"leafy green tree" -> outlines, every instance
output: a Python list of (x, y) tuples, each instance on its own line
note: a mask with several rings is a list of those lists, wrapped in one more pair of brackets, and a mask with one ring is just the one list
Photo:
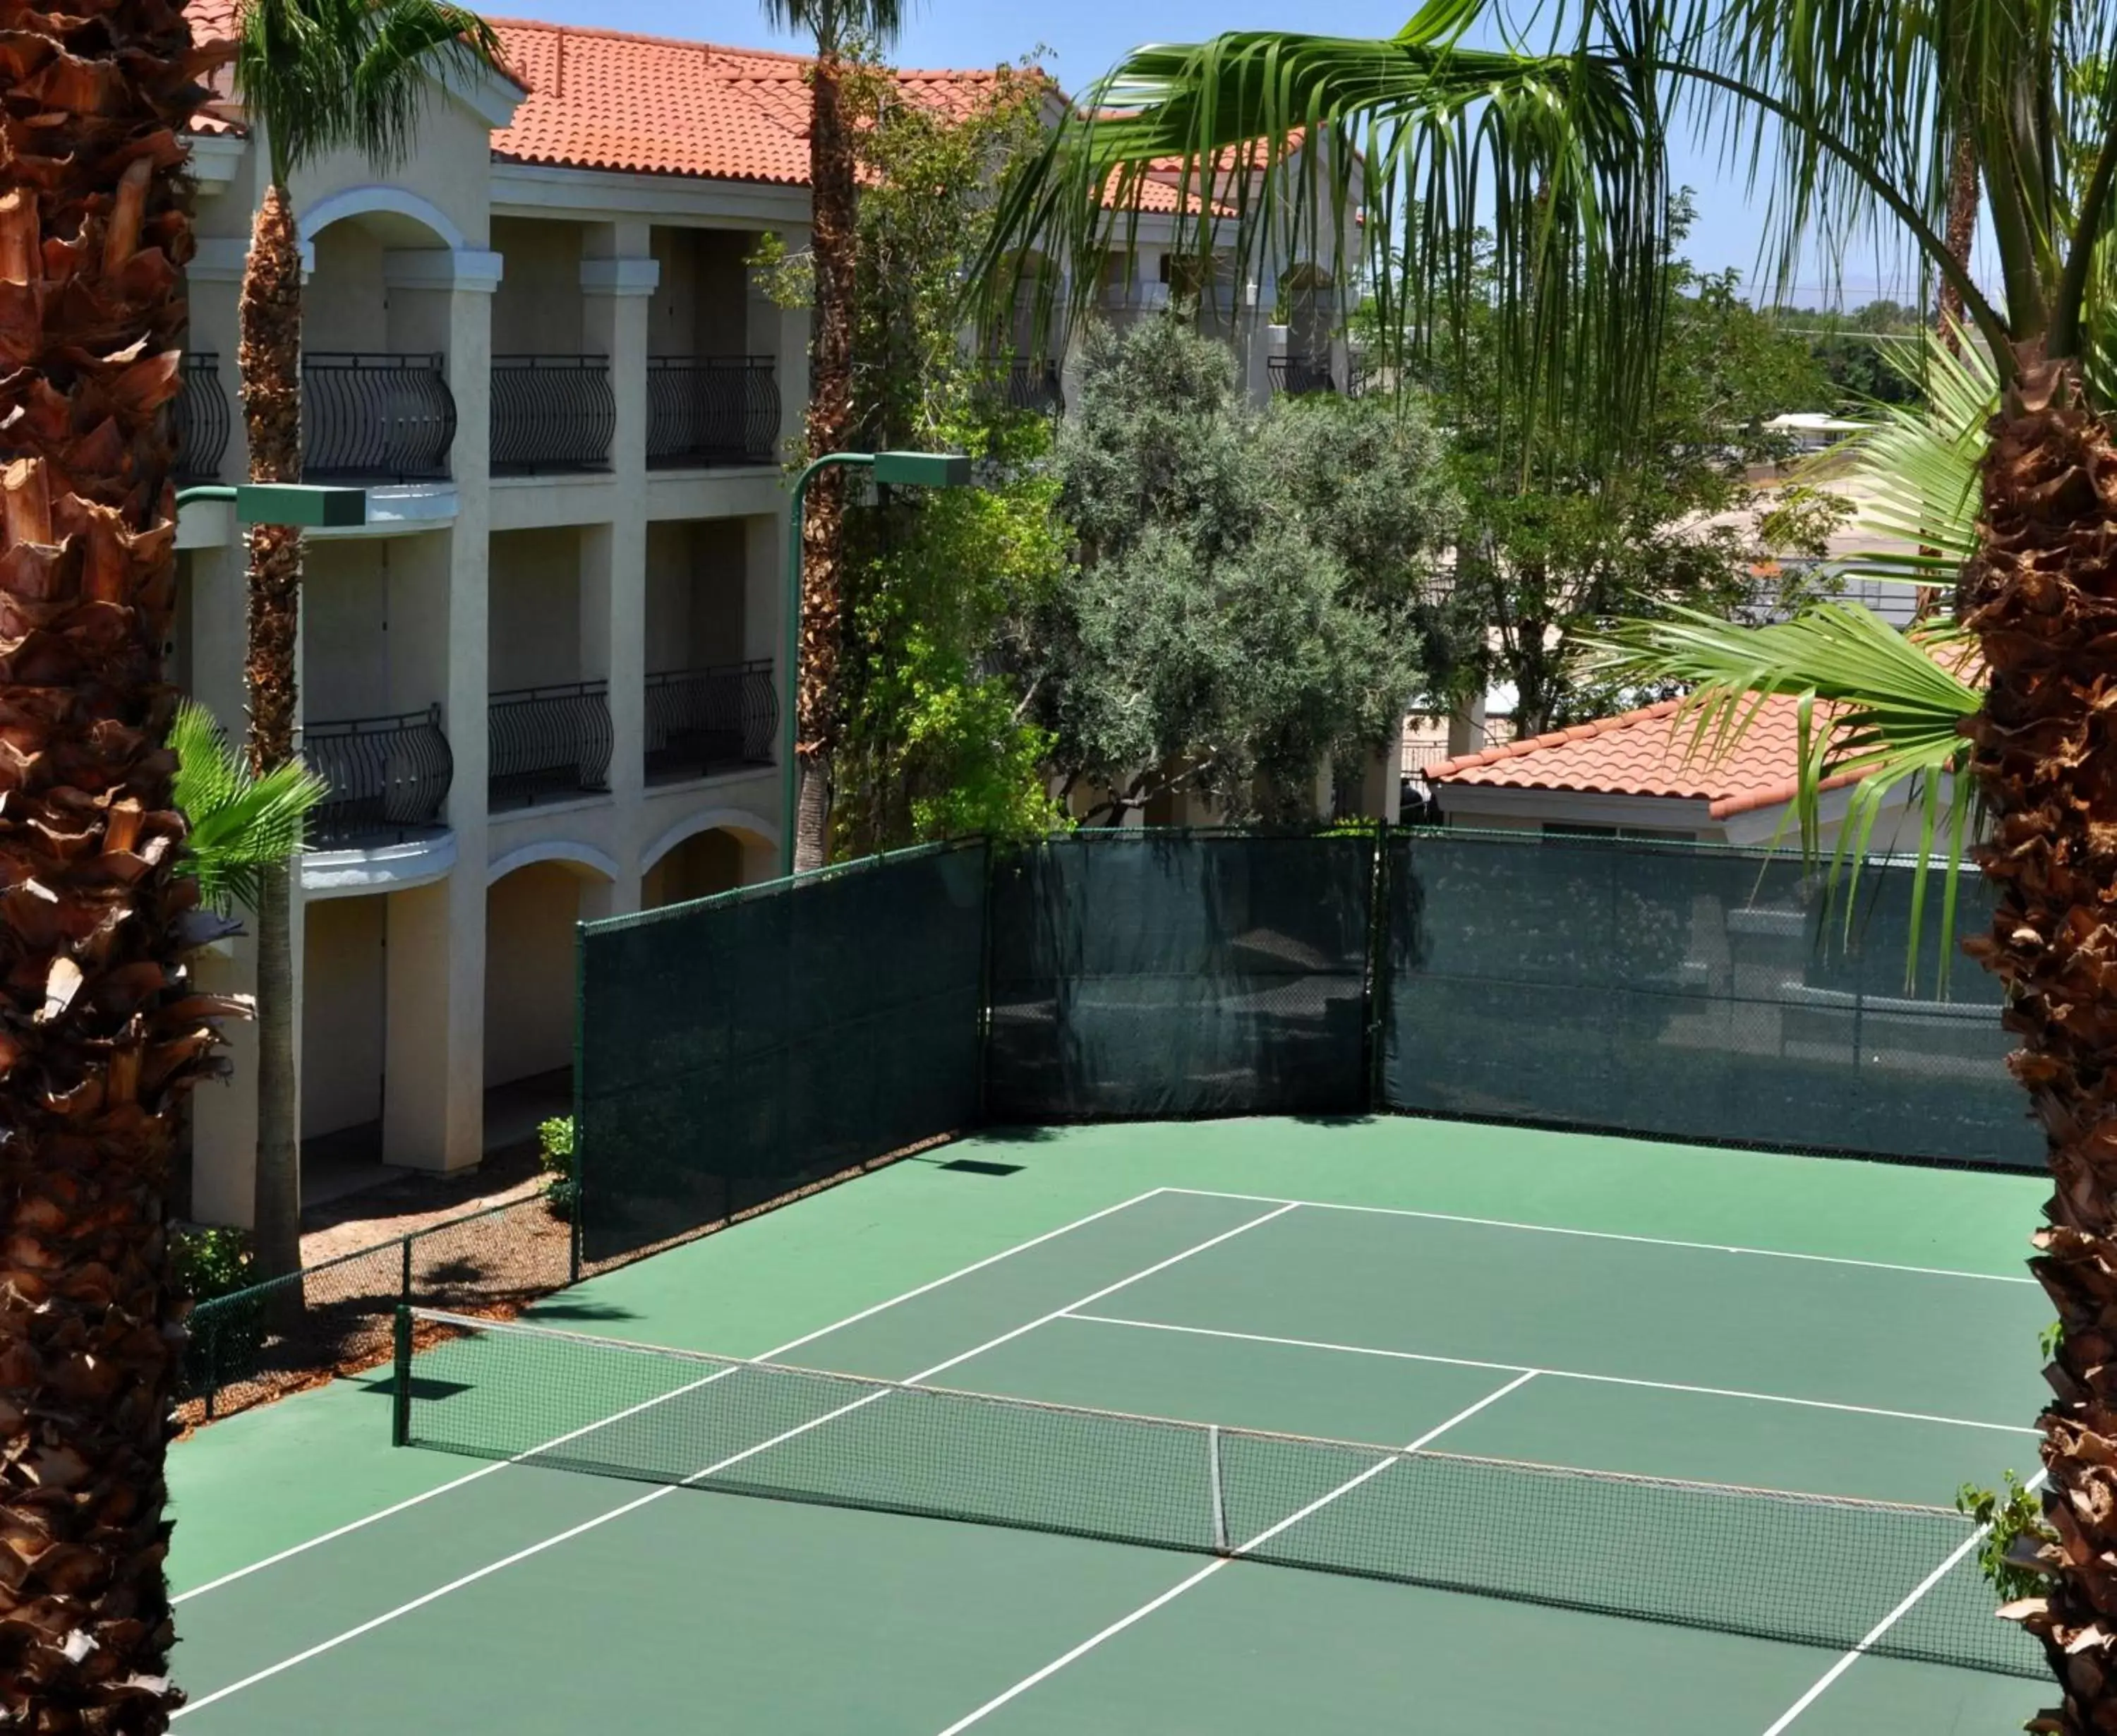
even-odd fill
[[(959, 297), (964, 275), (990, 235), (993, 183), (1003, 183), (1042, 145), (1045, 81), (1028, 69), (1003, 70), (968, 110), (945, 113), (901, 99), (894, 75), (867, 46), (849, 44), (840, 89), (862, 176), (851, 307), (851, 443), (869, 450), (912, 449), (966, 451), (980, 463), (977, 488), (900, 492), (846, 510), (842, 572), (843, 631), (838, 641), (832, 830), (834, 852), (856, 855), (938, 837), (1037, 835), (1061, 821), (1042, 776), (1048, 736), (1026, 713), (1003, 654), (1066, 566), (1067, 540), (1048, 464), (1051, 430), (1045, 418), (1009, 409), (1004, 388), (1008, 360), (966, 346)], [(809, 304), (819, 283), (817, 261), (768, 241), (754, 260), (768, 291), (784, 305)]]
[(1892, 362), (1921, 354), (1921, 337), (1929, 327), (1916, 309), (1889, 299), (1879, 299), (1844, 313), (1783, 305), (1770, 310), (1769, 317), (1783, 333), (1805, 344), (1823, 378), (1824, 391), (1807, 406), (1855, 414), (1872, 404), (1907, 404), (1919, 402), (1922, 395), (1919, 372)]
[[(2117, 925), (2108, 919), (2117, 859), (2117, 609), (2107, 574), (2117, 531), (2117, 380), (2107, 362), (2117, 348), (2117, 81), (2096, 75), (2117, 48), (2117, 7), (1989, 0), (1907, 7), (1895, 0), (1674, 0), (1637, 7), (1580, 0), (1538, 11), (1536, 43), (1507, 25), (1497, 0), (1431, 0), (1393, 36), (1368, 41), (1259, 30), (1135, 52), (1058, 132), (1040, 174), (1014, 194), (985, 274), (997, 290), (1006, 260), (1035, 235), (1070, 256), (1079, 284), (1100, 261), (1146, 166), (1173, 159), (1211, 173), (1239, 150), (1276, 172), (1298, 128), (1308, 145), (1363, 151), (1359, 198), (1377, 252), (1408, 243), (1381, 279), (1412, 303), (1461, 303), (1478, 224), (1497, 233), (1507, 380), (1524, 423), (1572, 413), (1581, 440), (1624, 446), (1637, 434), (1663, 372), (1651, 275), (1666, 246), (1667, 120), (1673, 113), (1745, 142), (1770, 197), (1767, 242), (1782, 286), (1806, 256), (1832, 262), (1848, 235), (1902, 247), (1952, 290), (2000, 386), (1959, 600), (1967, 658), (1888, 662), (1886, 630), (1835, 639), (1766, 627), (1773, 650), (1723, 666), (1723, 741), (1738, 733), (1758, 691), (1845, 697), (1801, 770), (1810, 788), (1829, 766), (1912, 778), (1929, 815), (1972, 779), (1990, 820), (1976, 857), (1997, 891), (1992, 928), (1972, 948), (2007, 988), (2007, 1023), (2023, 1041), (2011, 1064), (2047, 1137), (2054, 1184), (2032, 1265), (2064, 1327), (2046, 1374), (2053, 1395), (2040, 1416), (2051, 1541), (2039, 1552), (2045, 1589), (2006, 1609), (2041, 1641), (2061, 1695), (2032, 1727), (2059, 1736), (2117, 1729), (2117, 1504), (2108, 1490), (2117, 1450), (2117, 1309), (2107, 1275), (2117, 1267)], [(2001, 284), (1988, 296), (1949, 241), (1950, 208), (1974, 164)], [(1234, 214), (1238, 256), (1253, 264), (1280, 229), (1268, 197)], [(1223, 224), (1202, 204), (1189, 228), (1201, 256)], [(1936, 675), (1983, 697), (1967, 725)], [(1287, 175), (1281, 209), (1315, 196)], [(1470, 47), (1474, 27), (1503, 47)]]
[(1240, 395), (1228, 348), (1172, 316), (1092, 337), (1056, 453), (1063, 510), (1078, 539), (1080, 561), (1031, 626), (1022, 664), (1029, 703), (1053, 736), (1052, 763), (1068, 787), (1102, 792), (1090, 818), (1109, 820), (1178, 790), (1204, 794), (1230, 818), (1289, 822), (1311, 816), (1318, 769), (1353, 767), (1395, 729), (1423, 680), (1417, 619), (1433, 558), (1451, 534), (1455, 510), (1431, 425), (1415, 405), (1282, 397), (1259, 412)]
[(1580, 642), (1622, 616), (1654, 616), (1676, 607), (1725, 617), (1797, 604), (1844, 509), (1832, 496), (1801, 486), (1764, 492), (1747, 481), (1752, 468), (1789, 455), (1785, 441), (1766, 427), (1774, 415), (1817, 400), (1822, 376), (1806, 349), (1740, 299), (1736, 273), (1700, 274), (1680, 258), (1664, 267), (1663, 378), (1641, 427), (1624, 447), (1583, 443), (1512, 426), (1497, 385), (1505, 339), (1490, 299), (1469, 305), (1464, 343), (1435, 353), (1437, 410), (1451, 431), (1450, 466), (1467, 513), (1455, 575), (1432, 614), (1432, 655), (1451, 698), (1460, 703), (1503, 681), (1516, 692), (1516, 732), (1530, 736), (1664, 695), (1665, 688), (1601, 680), (1580, 668)]
[[(854, 427), (854, 341), (860, 122), (844, 87), (866, 46), (886, 48), (900, 30), (906, 8), (898, 0), (762, 0), (763, 12), (775, 27), (804, 32), (813, 39), (809, 120), (810, 221), (813, 308), (805, 449), (811, 458), (847, 449)], [(806, 496), (800, 605), (799, 691), (793, 695), (799, 776), (796, 813), (782, 819), (795, 829), (794, 864), (797, 870), (821, 866), (826, 856), (831, 794), (831, 761), (842, 723), (837, 663), (846, 621), (842, 580), (846, 472), (833, 466), (815, 477)]]
[[(239, 300), (239, 367), (251, 481), (298, 482), (302, 475), (301, 410), (302, 267), (290, 178), (334, 150), (352, 148), (381, 170), (402, 161), (414, 147), (422, 107), (432, 99), (434, 78), (468, 73), (499, 50), (497, 37), (476, 13), (445, 0), (245, 0), (238, 9), (233, 83), (265, 155), (266, 187), (255, 216)], [(290, 870), (284, 861), (261, 865), (256, 881), (259, 1132), (253, 1228), (261, 1274), (270, 1278), (298, 1269), (300, 1231)], [(302, 542), (298, 528), (257, 524), (249, 533), (247, 657), (247, 754), (253, 772), (265, 776), (293, 760)]]

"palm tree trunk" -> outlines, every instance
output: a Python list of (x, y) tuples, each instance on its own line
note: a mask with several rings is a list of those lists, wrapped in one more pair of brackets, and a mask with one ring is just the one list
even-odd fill
[(0, 987), (0, 1217), (6, 1224), (5, 1281), (0, 1290), (0, 1723), (11, 1730), (159, 1736), (181, 1697), (167, 1682), (173, 1625), (164, 1566), (168, 1535), (164, 1466), (184, 1308), (168, 1285), (167, 1198), (181, 1097), (211, 1064), (211, 1017), (230, 1008), (190, 991), (178, 925), (196, 893), (172, 872), (184, 823), (168, 806), (172, 760), (163, 746), (173, 704), (158, 663), (173, 600), (175, 512), (165, 407), (177, 395), (184, 307), (176, 272), (191, 252), (185, 151), (175, 132), (198, 105), (189, 30), (178, 8), (114, 0), (93, 19), (19, 7), (10, 13), (5, 56), (14, 122), (0, 220), (0, 336), (11, 460), (0, 474), (0, 882), (10, 967)]
[[(852, 320), (856, 256), (854, 149), (843, 113), (842, 63), (834, 45), (821, 43), (813, 75), (810, 151), (814, 306), (806, 441), (811, 458), (844, 449), (851, 434), (852, 404)], [(795, 817), (796, 870), (820, 867), (827, 858), (831, 760), (837, 734), (837, 679), (843, 634), (844, 469), (836, 466), (818, 473), (809, 486), (803, 533), (804, 572), (800, 635), (801, 664), (797, 715), (800, 794)]]
[[(253, 1231), (259, 1268), (265, 1277), (295, 1272), (300, 1265), (300, 1179), (293, 1032), (291, 875), (282, 868), (263, 875), (262, 905), (256, 913), (259, 1121), (253, 1200)], [(251, 481), (292, 482), (301, 479), (299, 375), (302, 309), (298, 239), (290, 200), (283, 187), (270, 187), (256, 215), (241, 298), (239, 361)], [(250, 530), (246, 676), (249, 711), (247, 753), (252, 771), (261, 774), (286, 763), (293, 755), (301, 548), (298, 529), (260, 525)]]
[(2117, 607), (2107, 551), (2117, 530), (2117, 443), (2082, 406), (2073, 369), (2030, 357), (1995, 423), (1983, 478), (1984, 543), (1963, 574), (1964, 621), (1978, 635), (1990, 678), (1986, 708), (1972, 727), (1974, 769), (1994, 824), (1978, 859), (1999, 893), (1992, 930), (1968, 946), (2006, 985), (2005, 1024), (2023, 1040), (2010, 1062), (2046, 1131), (2055, 1186), (2030, 1267), (2055, 1304), (2064, 1335), (2045, 1376), (2055, 1395), (2040, 1418), (2048, 1484), (2044, 1510), (2059, 1541), (2045, 1552), (2050, 1595), (2012, 1607), (2044, 1643), (2065, 1702), (2027, 1728), (2080, 1736), (2117, 1730), (2117, 928), (2107, 918), (2117, 862)]
[[(1967, 271), (1974, 243), (1980, 195), (1980, 173), (1975, 140), (1966, 128), (1956, 138), (1944, 242), (1951, 257)], [(1960, 356), (1965, 307), (1960, 290), (1944, 275), (1939, 284), (1937, 311), (1938, 333), (1952, 353)]]
[[(1980, 198), (1980, 171), (1974, 139), (1967, 129), (1958, 133), (1955, 145), (1944, 242), (1951, 257), (1967, 271), (1971, 262)], [(1961, 355), (1965, 309), (1960, 290), (1944, 275), (1940, 280), (1937, 301), (1936, 322), (1939, 337), (1952, 354)], [(1914, 593), (1914, 613), (1921, 621), (1938, 612), (1943, 594), (1938, 587), (1921, 586)], [(1939, 550), (1922, 546), (1921, 555), (1938, 555)]]

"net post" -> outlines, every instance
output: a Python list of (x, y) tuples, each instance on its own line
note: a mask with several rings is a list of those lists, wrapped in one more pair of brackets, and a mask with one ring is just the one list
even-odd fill
[(406, 1447), (409, 1438), (413, 1338), (411, 1308), (407, 1304), (399, 1304), (394, 1314), (392, 1396), (392, 1446)]
[(400, 1258), (400, 1292), (399, 1300), (400, 1307), (408, 1307), (413, 1302), (413, 1246), (415, 1237), (414, 1234), (408, 1234), (401, 1239)]
[(1215, 1424), (1207, 1425), (1206, 1436), (1213, 1549), (1215, 1554), (1225, 1557), (1230, 1553), (1226, 1526), (1222, 1476), (1220, 1426)]

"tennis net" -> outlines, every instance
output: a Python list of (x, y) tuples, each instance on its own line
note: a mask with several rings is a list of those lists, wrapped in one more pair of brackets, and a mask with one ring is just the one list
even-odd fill
[(1979, 1530), (1948, 1509), (1729, 1487), (1302, 1437), (1062, 1406), (640, 1345), (554, 1329), (406, 1309), (398, 1329), (394, 1431), (398, 1443), (634, 1480), (999, 1526), (1246, 1559), (2010, 1674), (2046, 1673), (2035, 1641), (1993, 1614), (1994, 1600), (1975, 1564)]

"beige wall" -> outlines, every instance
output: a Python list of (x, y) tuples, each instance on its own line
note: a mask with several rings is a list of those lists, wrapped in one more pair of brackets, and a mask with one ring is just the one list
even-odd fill
[[(415, 152), (394, 174), (382, 174), (358, 151), (348, 149), (327, 155), (293, 178), (297, 212), (307, 212), (323, 199), (347, 190), (390, 181), (410, 188), (437, 207), (460, 231), (471, 247), (488, 246), (491, 187), (490, 130), (487, 122), (466, 105), (431, 87), (419, 118)], [(431, 231), (407, 218), (396, 218), (390, 246), (418, 247), (438, 245)]]
[(579, 274), (584, 236), (581, 224), (496, 216), (491, 224), (491, 245), (505, 259), (505, 275), (494, 298), (491, 348), (496, 354), (572, 355), (583, 352), (583, 299)]
[(385, 900), (378, 896), (326, 900), (306, 907), (301, 1044), (302, 1137), (309, 1138), (379, 1120), (381, 1115), (385, 1021)]
[(650, 524), (647, 545), (647, 669), (649, 673), (713, 667), (745, 660), (748, 521), (740, 519)]
[(393, 704), (389, 630), (391, 547), (386, 541), (321, 541), (305, 545), (302, 610), (302, 703), (304, 718), (321, 722), (376, 716), (399, 709)]
[(318, 351), (382, 351), (390, 347), (389, 305), (383, 280), (383, 240), (374, 230), (356, 218), (331, 224), (315, 238), (316, 268), (304, 289), (303, 336), (306, 349)]
[(641, 907), (648, 910), (709, 896), (745, 884), (744, 845), (733, 833), (717, 829), (694, 834), (674, 847), (648, 870), (642, 882)]
[(751, 352), (750, 277), (745, 261), (758, 243), (758, 233), (747, 231), (656, 226), (649, 240), (660, 270), (660, 282), (648, 308), (648, 353), (650, 356), (737, 356)]
[(484, 1048), (486, 1088), (571, 1064), (574, 1002), (574, 926), (580, 917), (583, 881), (570, 867), (558, 862), (541, 861), (493, 882), (487, 892)]
[(580, 533), (568, 528), (496, 533), (491, 539), (488, 681), (491, 692), (580, 680)]

